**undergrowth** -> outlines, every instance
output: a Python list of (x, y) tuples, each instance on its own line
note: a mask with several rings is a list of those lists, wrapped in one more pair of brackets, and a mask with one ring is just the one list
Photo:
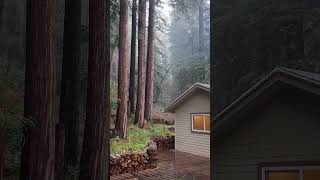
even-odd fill
[(171, 126), (160, 124), (148, 123), (144, 129), (141, 129), (132, 123), (132, 119), (129, 120), (128, 130), (128, 134), (127, 139), (122, 140), (117, 138), (112, 139), (111, 142), (111, 146), (110, 153), (111, 151), (111, 156), (114, 156), (125, 153), (136, 152), (142, 151), (147, 146), (150, 141), (150, 138), (154, 136), (167, 136), (174, 135), (174, 133), (170, 132), (168, 128), (173, 126)]

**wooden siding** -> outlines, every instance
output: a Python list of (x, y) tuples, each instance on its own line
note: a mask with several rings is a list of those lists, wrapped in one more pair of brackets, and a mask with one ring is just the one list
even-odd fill
[(248, 116), (244, 117), (240, 122), (227, 136), (220, 140), (213, 140), (213, 155), (213, 179), (218, 180), (258, 180), (258, 167), (260, 163), (269, 162), (281, 162), (316, 161), (320, 162), (320, 121), (319, 98), (304, 93), (294, 96), (290, 96), (284, 97), (284, 93), (279, 97), (272, 97), (272, 102), (266, 104), (253, 114), (253, 112)]
[(207, 157), (210, 157), (210, 134), (202, 134), (191, 132), (191, 113), (210, 113), (210, 98), (209, 92), (202, 90), (197, 91), (181, 104), (179, 106), (175, 111), (176, 116), (175, 127), (176, 132), (175, 143), (175, 149), (181, 151), (190, 153)]

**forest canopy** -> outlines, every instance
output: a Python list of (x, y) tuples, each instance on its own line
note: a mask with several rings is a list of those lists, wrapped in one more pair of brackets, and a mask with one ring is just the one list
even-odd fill
[(212, 29), (211, 43), (212, 41), (211, 60), (213, 65), (211, 71), (211, 76), (213, 81), (214, 103), (213, 107), (215, 112), (219, 112), (221, 109), (229, 104), (243, 92), (274, 68), (278, 66), (291, 68), (315, 72), (320, 72), (319, 49), (320, 35), (320, 2), (316, 0), (245, 0), (241, 1), (235, 0), (216, 0), (213, 5), (213, 11), (211, 23)]

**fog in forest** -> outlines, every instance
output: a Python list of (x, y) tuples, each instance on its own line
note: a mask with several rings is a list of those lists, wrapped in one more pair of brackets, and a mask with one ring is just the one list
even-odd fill
[[(168, 104), (196, 82), (209, 84), (210, 78), (209, 74), (210, 68), (209, 61), (210, 27), (209, 0), (155, 0), (154, 55), (153, 111), (162, 111)], [(24, 118), (24, 105), (26, 53), (27, 2), (19, 0), (0, 0), (0, 115), (5, 121), (0, 120), (0, 128), (5, 130), (9, 135), (2, 136), (0, 131), (0, 138), (8, 137), (5, 150), (0, 149), (0, 158), (4, 158), (4, 163), (0, 163), (0, 172), (3, 168), (6, 176), (17, 176), (20, 171), (21, 142), (23, 138), (23, 129), (32, 126), (32, 122)], [(82, 0), (74, 10), (79, 6), (81, 11), (68, 11), (69, 13), (80, 14), (80, 32), (74, 32), (75, 37), (79, 37), (80, 49), (64, 53), (64, 34), (70, 34), (70, 25), (69, 32), (64, 32), (66, 20), (65, 15), (66, 9), (64, 0), (56, 0), (54, 35), (54, 61), (56, 65), (54, 70), (56, 87), (54, 109), (55, 113), (54, 120), (58, 123), (61, 112), (61, 99), (65, 86), (63, 86), (63, 58), (79, 52), (80, 62), (79, 60), (80, 71), (75, 78), (80, 80), (76, 85), (78, 93), (75, 103), (79, 104), (80, 136), (82, 140), (85, 125), (88, 82), (89, 20), (89, 0)], [(119, 33), (120, 5), (119, 1), (110, 0), (110, 54), (111, 58), (110, 75), (110, 100), (112, 121), (115, 120), (118, 98), (118, 89)], [(127, 51), (128, 57), (127, 62), (130, 70), (132, 23), (132, 0), (128, 0), (128, 35), (127, 39), (128, 47)], [(147, 55), (149, 0), (146, 5), (145, 56)], [(136, 63), (135, 74), (138, 78), (138, 48), (136, 48)], [(77, 46), (74, 41), (79, 39), (70, 39), (65, 41)], [(138, 47), (138, 34), (137, 32), (136, 46)], [(137, 30), (138, 28), (138, 12), (137, 14)], [(137, 90), (137, 80), (134, 86)], [(79, 16), (70, 16), (75, 19)], [(128, 80), (130, 75), (128, 71)]]

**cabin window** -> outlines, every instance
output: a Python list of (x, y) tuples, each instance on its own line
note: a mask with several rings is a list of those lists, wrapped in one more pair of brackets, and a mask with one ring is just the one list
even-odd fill
[(268, 167), (262, 168), (262, 175), (261, 180), (320, 180), (320, 166), (293, 166), (291, 167)]
[(200, 132), (209, 133), (210, 131), (210, 114), (192, 114), (192, 131), (195, 132)]

